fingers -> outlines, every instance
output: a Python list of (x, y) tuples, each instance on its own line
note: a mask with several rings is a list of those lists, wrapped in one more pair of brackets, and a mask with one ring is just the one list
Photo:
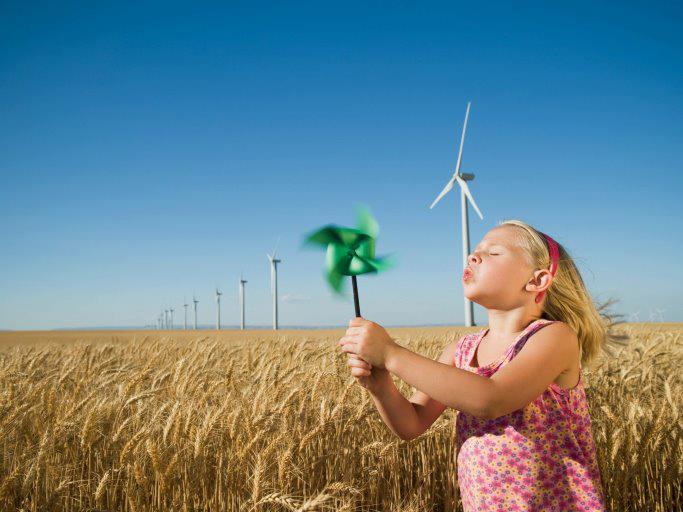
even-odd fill
[(367, 377), (371, 375), (371, 371), (361, 368), (357, 368), (353, 367), (355, 368), (351, 368), (351, 372), (354, 377)]
[(347, 336), (351, 336), (359, 334), (362, 334), (366, 329), (365, 327), (361, 326), (357, 326), (355, 327), (350, 327), (346, 330), (345, 335)]
[(370, 370), (372, 367), (370, 364), (359, 358), (349, 357), (349, 359), (347, 363), (349, 367), (355, 367), (362, 368)]
[(356, 377), (366, 377), (371, 375), (372, 366), (354, 354), (349, 354), (347, 363), (353, 376)]

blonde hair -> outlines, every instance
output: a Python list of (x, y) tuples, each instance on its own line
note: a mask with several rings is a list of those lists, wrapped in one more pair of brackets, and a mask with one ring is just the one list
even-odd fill
[[(558, 241), (559, 257), (558, 266), (553, 281), (546, 291), (541, 318), (565, 322), (576, 332), (580, 345), (582, 366), (590, 365), (602, 351), (610, 355), (614, 354), (615, 344), (624, 345), (629, 339), (627, 335), (613, 332), (612, 327), (624, 321), (616, 319), (622, 315), (608, 313), (607, 308), (616, 300), (610, 299), (601, 304), (594, 303), (572, 258), (563, 246)], [(542, 233), (523, 221), (512, 219), (499, 222), (498, 226), (512, 226), (516, 228), (518, 245), (524, 250), (529, 264), (535, 269), (548, 269), (550, 265), (550, 257), (547, 242)]]

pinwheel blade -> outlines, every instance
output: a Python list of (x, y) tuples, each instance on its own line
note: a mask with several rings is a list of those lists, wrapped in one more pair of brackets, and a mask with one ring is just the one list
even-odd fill
[(345, 269), (347, 269), (353, 257), (353, 255), (348, 247), (340, 244), (329, 244), (327, 248), (326, 259), (326, 265), (328, 272), (337, 272), (343, 274)]
[(378, 273), (385, 271), (395, 266), (396, 262), (394, 256), (385, 256), (387, 257), (369, 259), (368, 263), (373, 266)]
[(355, 275), (359, 275), (367, 273), (376, 271), (375, 267), (365, 258), (355, 255), (348, 264), (347, 267), (343, 273), (350, 276)]
[(326, 279), (330, 285), (333, 290), (338, 294), (342, 294), (344, 287), (343, 285), (345, 276), (337, 272), (333, 271), (329, 271), (325, 273)]
[(355, 250), (356, 254), (364, 258), (375, 258), (375, 240), (371, 238), (367, 239), (363, 240)]
[(341, 238), (338, 233), (338, 226), (332, 225), (327, 225), (311, 233), (304, 238), (304, 243), (312, 245), (313, 244), (321, 245), (325, 246), (331, 243), (341, 244), (342, 242)]
[(470, 202), (482, 220), (483, 220), (483, 216), (480, 211), (475, 202), (469, 190), (469, 188), (465, 180), (459, 177), (461, 176), (456, 175), (456, 178), (460, 186), (464, 192)]
[(451, 178), (451, 179), (444, 188), (434, 201), (430, 207), (430, 209), (431, 209), (439, 202), (441, 198), (453, 188), (454, 178)]
[(358, 229), (343, 227), (332, 225), (328, 225), (314, 232), (306, 237), (304, 242), (307, 244), (315, 244), (325, 246), (329, 244), (336, 244), (343, 245), (349, 248), (354, 248), (358, 246), (360, 242), (368, 238), (368, 235)]
[(357, 225), (359, 230), (365, 233), (369, 236), (373, 238), (377, 237), (379, 233), (379, 225), (372, 215), (369, 209), (365, 206), (359, 206), (357, 210)]

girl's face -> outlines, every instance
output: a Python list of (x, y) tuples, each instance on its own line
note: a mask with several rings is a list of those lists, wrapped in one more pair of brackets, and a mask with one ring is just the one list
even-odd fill
[(462, 277), (465, 296), (470, 300), (488, 309), (508, 310), (524, 305), (530, 296), (525, 293), (525, 286), (533, 277), (533, 269), (528, 263), (524, 251), (518, 244), (513, 227), (500, 226), (489, 231), (468, 257), (468, 267), (471, 273), (466, 269)]

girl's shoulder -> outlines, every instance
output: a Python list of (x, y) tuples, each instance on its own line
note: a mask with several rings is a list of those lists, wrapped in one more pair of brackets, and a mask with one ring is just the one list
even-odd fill
[(521, 338), (517, 344), (514, 351), (515, 354), (523, 348), (528, 346), (527, 350), (537, 350), (531, 347), (539, 347), (549, 344), (553, 345), (557, 348), (557, 353), (564, 355), (567, 362), (567, 366), (573, 368), (580, 355), (580, 349), (577, 335), (573, 328), (565, 322), (557, 320), (539, 319), (526, 335)]
[(573, 328), (567, 323), (561, 320), (539, 319), (536, 326), (535, 325), (531, 332), (536, 332), (540, 328), (547, 328), (550, 332), (564, 336), (573, 337), (577, 337), (577, 335)]

